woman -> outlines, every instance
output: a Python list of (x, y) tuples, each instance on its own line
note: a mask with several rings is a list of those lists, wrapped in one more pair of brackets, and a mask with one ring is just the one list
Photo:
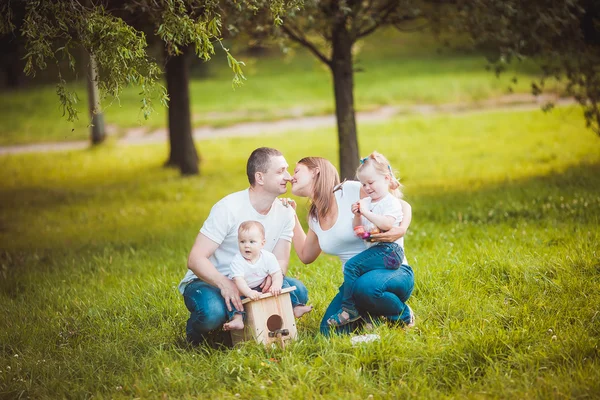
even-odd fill
[[(310, 229), (305, 234), (297, 217), (294, 230), (293, 245), (301, 261), (306, 264), (312, 263), (322, 251), (339, 257), (343, 265), (351, 258), (366, 249), (365, 243), (353, 233), (351, 204), (366, 196), (359, 182), (349, 181), (339, 184), (339, 176), (334, 166), (326, 159), (318, 157), (306, 157), (297, 162), (292, 180), (292, 193), (297, 196), (310, 198), (310, 207), (308, 219)], [(414, 275), (410, 266), (403, 264), (400, 268), (393, 270), (377, 270), (366, 273), (355, 281), (353, 292), (353, 297), (361, 316), (382, 316), (391, 321), (395, 321), (411, 327), (414, 323), (414, 316), (411, 309), (405, 303), (412, 292), (414, 285)], [(409, 204), (402, 200), (402, 206), (404, 217), (401, 224), (387, 232), (371, 236), (371, 240), (388, 242), (397, 240), (404, 235), (411, 221), (411, 209)], [(328, 336), (331, 329), (327, 322), (327, 317), (341, 308), (342, 296), (341, 291), (334, 298), (328, 307), (320, 326), (321, 333)], [(339, 327), (336, 332), (349, 332), (356, 328), (356, 322)]]

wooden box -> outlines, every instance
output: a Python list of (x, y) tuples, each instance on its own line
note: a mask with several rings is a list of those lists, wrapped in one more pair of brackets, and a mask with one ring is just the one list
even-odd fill
[(243, 330), (231, 331), (232, 341), (234, 345), (243, 341), (252, 340), (268, 345), (276, 343), (284, 347), (287, 342), (293, 340), (297, 337), (297, 331), (290, 296), (290, 292), (296, 289), (296, 286), (282, 289), (282, 293), (276, 297), (269, 293), (262, 294), (258, 300), (253, 301), (247, 298), (242, 301), (244, 305), (246, 314), (245, 326)]

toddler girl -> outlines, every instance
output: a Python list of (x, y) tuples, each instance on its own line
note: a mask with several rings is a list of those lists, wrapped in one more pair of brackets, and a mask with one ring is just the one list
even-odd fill
[[(401, 185), (394, 175), (387, 159), (382, 154), (375, 152), (359, 161), (360, 165), (357, 171), (357, 177), (361, 183), (364, 191), (368, 196), (351, 205), (354, 216), (353, 225), (358, 236), (364, 238), (368, 237), (368, 232), (386, 231), (395, 226), (399, 226), (403, 217), (401, 204), (399, 200), (402, 196), (400, 189)], [(327, 323), (332, 326), (341, 326), (360, 319), (356, 306), (352, 297), (352, 289), (356, 279), (368, 272), (379, 269), (397, 269), (406, 262), (404, 255), (403, 237), (392, 243), (383, 242), (373, 243), (367, 242), (367, 249), (352, 258), (344, 266), (344, 282), (342, 286), (343, 298), (340, 310), (328, 318)], [(411, 310), (411, 323), (413, 318)]]

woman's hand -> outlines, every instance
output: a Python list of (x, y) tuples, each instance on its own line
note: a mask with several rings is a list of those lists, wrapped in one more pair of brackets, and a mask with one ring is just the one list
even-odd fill
[(293, 199), (289, 198), (279, 198), (279, 199), (284, 206), (287, 207), (291, 206), (294, 211), (296, 210), (297, 205), (295, 201)]
[(406, 229), (396, 226), (394, 226), (389, 230), (385, 232), (375, 234), (371, 234), (371, 235), (367, 240), (370, 242), (394, 242), (402, 237), (406, 234)]

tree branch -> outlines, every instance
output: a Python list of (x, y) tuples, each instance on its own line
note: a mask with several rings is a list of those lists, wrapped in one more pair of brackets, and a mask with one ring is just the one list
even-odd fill
[(285, 23), (280, 26), (289, 38), (295, 41), (303, 46), (307, 48), (318, 58), (324, 63), (330, 67), (332, 64), (332, 60), (328, 58), (312, 43), (302, 35), (293, 31), (290, 26), (290, 24), (287, 20)]
[(375, 22), (373, 25), (363, 30), (360, 29), (363, 27), (358, 26), (354, 29), (355, 33), (354, 37), (357, 39), (367, 36), (373, 32), (386, 22), (389, 17), (396, 9), (398, 5), (398, 1), (391, 0), (377, 11), (373, 14), (376, 15), (371, 19)]

